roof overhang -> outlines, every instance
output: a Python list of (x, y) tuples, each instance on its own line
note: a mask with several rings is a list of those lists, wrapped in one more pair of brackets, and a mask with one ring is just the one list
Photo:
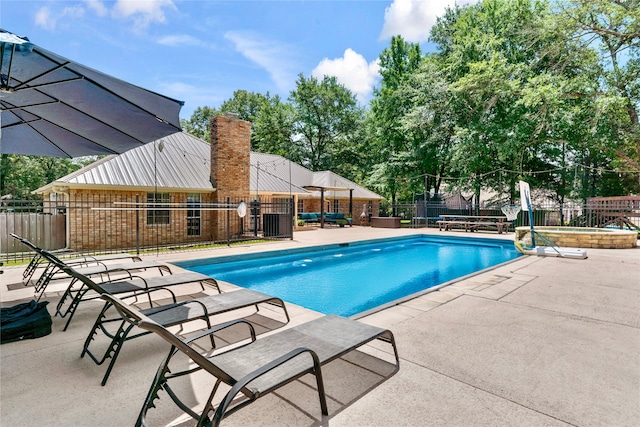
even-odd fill
[(308, 186), (303, 186), (304, 189), (312, 191), (349, 191), (353, 190), (353, 189), (346, 187), (327, 187), (310, 185)]
[(71, 190), (89, 190), (112, 191), (134, 192), (136, 191), (155, 192), (198, 193), (212, 193), (216, 191), (216, 188), (191, 188), (187, 189), (183, 188), (158, 187), (138, 186), (107, 185), (95, 184), (83, 184), (55, 181), (33, 191), (32, 194), (65, 193)]

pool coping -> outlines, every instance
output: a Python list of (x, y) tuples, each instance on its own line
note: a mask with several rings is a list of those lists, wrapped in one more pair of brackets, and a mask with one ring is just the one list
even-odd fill
[(398, 306), (406, 302), (440, 290), (447, 287), (484, 273), (501, 268), (509, 264), (522, 260), (524, 255), (520, 255), (513, 259), (468, 274), (435, 286), (423, 290), (376, 307), (349, 317), (349, 318), (357, 320), (396, 306)]
[[(464, 236), (429, 234), (418, 233), (408, 235), (361, 240), (285, 249), (281, 249), (252, 253), (209, 257), (192, 260), (174, 262), (173, 264), (181, 268), (188, 269), (192, 267), (229, 262), (257, 260), (277, 256), (285, 256), (311, 252), (320, 252), (349, 247), (355, 247), (378, 243), (385, 243), (416, 239), (434, 241), (442, 240), (469, 243), (494, 245), (498, 244), (513, 243), (512, 240), (501, 238), (488, 238)], [(456, 278), (380, 305), (362, 312), (347, 316), (352, 319), (360, 319), (389, 308), (420, 297), (426, 294), (433, 292), (483, 273), (494, 270), (521, 259), (525, 255), (519, 254), (514, 258)], [(295, 304), (289, 300), (287, 304)], [(309, 310), (314, 310), (307, 307), (301, 306)]]

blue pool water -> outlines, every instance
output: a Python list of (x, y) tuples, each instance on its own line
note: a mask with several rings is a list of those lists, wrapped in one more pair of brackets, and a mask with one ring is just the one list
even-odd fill
[(351, 316), (419, 292), (429, 288), (516, 258), (521, 254), (515, 249), (512, 241), (468, 238), (420, 236), (408, 238), (376, 240), (295, 250), (269, 252), (258, 254), (214, 258), (176, 263), (182, 267), (208, 275), (217, 279), (279, 297), (286, 301), (326, 314)]

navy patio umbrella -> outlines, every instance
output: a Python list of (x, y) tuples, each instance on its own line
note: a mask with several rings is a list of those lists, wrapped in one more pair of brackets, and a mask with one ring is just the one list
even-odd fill
[(0, 153), (62, 157), (114, 154), (120, 153), (171, 134), (180, 131), (179, 112), (183, 103), (118, 79), (69, 60), (39, 47), (24, 38), (0, 29), (0, 94), (1, 116)]

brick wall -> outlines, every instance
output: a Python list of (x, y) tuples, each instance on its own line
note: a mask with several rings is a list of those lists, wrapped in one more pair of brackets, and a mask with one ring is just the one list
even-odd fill
[[(211, 240), (212, 230), (210, 218), (205, 211), (201, 211), (201, 232), (199, 236), (187, 236), (187, 210), (171, 210), (169, 224), (147, 224), (147, 210), (136, 210), (136, 202), (144, 205), (147, 201), (147, 191), (87, 190), (70, 190), (69, 201), (65, 203), (69, 222), (69, 249), (79, 251), (126, 249), (152, 247), (156, 245), (169, 245), (178, 243), (197, 242)], [(169, 202), (185, 204), (187, 200), (187, 193), (171, 192)], [(201, 194), (201, 203), (211, 203), (211, 194)]]
[[(250, 195), (250, 152), (251, 122), (240, 120), (232, 116), (225, 115), (212, 118), (210, 123), (211, 135), (211, 176), (212, 182), (216, 189), (214, 196), (214, 202), (221, 203), (226, 203), (228, 198), (244, 200), (248, 203)], [(214, 239), (225, 239), (227, 231), (227, 211), (212, 211), (210, 216), (213, 224)], [(232, 210), (231, 215), (237, 215)]]

